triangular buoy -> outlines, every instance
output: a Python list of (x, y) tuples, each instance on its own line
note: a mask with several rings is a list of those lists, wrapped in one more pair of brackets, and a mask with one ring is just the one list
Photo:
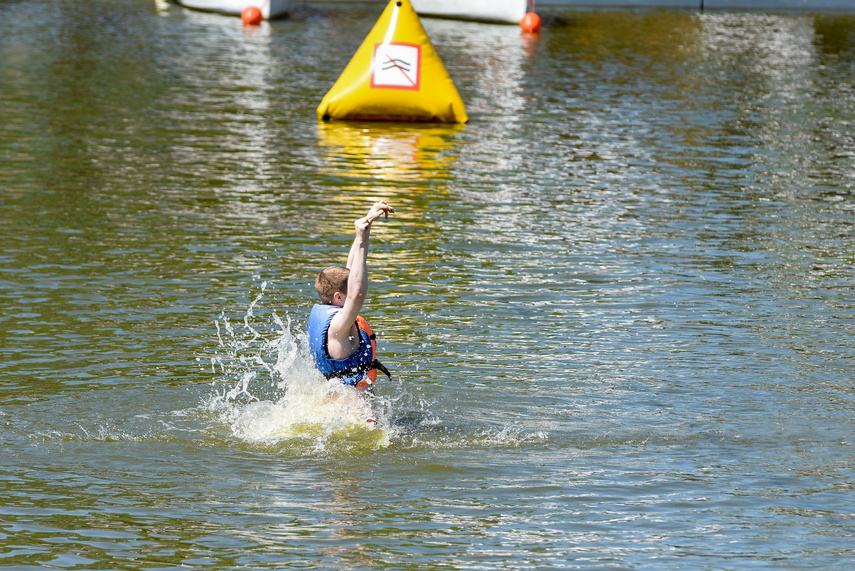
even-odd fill
[(409, 0), (391, 0), (375, 25), (331, 89), (323, 98), (317, 110), (319, 118), (352, 120), (463, 123), (468, 121), (464, 106), (455, 86), (434, 48)]

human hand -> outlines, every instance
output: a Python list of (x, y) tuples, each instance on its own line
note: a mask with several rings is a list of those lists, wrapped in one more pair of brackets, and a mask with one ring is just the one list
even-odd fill
[(373, 222), (383, 216), (387, 218), (390, 213), (394, 213), (395, 209), (389, 205), (387, 201), (381, 200), (374, 204), (365, 217), (356, 220), (355, 224), (356, 230), (368, 230)]
[(374, 204), (366, 217), (370, 223), (377, 219), (382, 215), (388, 219), (388, 215), (395, 212), (394, 208), (390, 206), (386, 200), (380, 200)]

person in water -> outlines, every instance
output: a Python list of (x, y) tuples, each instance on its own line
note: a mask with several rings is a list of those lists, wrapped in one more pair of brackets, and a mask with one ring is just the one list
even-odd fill
[(377, 376), (378, 368), (391, 379), (390, 373), (376, 358), (376, 345), (373, 332), (359, 313), (365, 301), (368, 287), (367, 259), (371, 226), (378, 219), (395, 211), (384, 199), (373, 205), (366, 216), (355, 221), (356, 234), (348, 256), (347, 267), (331, 266), (321, 271), (314, 283), (321, 302), (313, 307), (309, 318), (308, 331), (310, 348), (315, 365), (326, 378), (339, 378), (343, 384), (363, 389), (370, 389)]

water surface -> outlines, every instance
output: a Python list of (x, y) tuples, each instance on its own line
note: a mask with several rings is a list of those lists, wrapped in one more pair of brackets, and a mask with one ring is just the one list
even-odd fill
[[(424, 24), (467, 106), (471, 123), (462, 126), (317, 122), (314, 110), (382, 11), (382, 5), (300, 6), (291, 19), (246, 29), (233, 19), (141, 0), (0, 2), (0, 226), (3, 238), (0, 269), (0, 567), (78, 569), (279, 569), (284, 567), (430, 569), (649, 569), (842, 568), (855, 566), (854, 425), (855, 279), (855, 17), (802, 13), (619, 11), (545, 13), (546, 28), (539, 38), (525, 38), (513, 27), (425, 19)], [(347, 401), (332, 405), (306, 359), (305, 326), (318, 269), (345, 260), (355, 218), (381, 196), (400, 209), (372, 235), (369, 319), (380, 335), (380, 352), (396, 378), (378, 385), (373, 429)]]

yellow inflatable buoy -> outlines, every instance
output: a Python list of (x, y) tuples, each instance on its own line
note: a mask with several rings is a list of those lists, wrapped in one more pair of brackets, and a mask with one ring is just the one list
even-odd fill
[(331, 89), (323, 98), (317, 110), (318, 117), (324, 120), (334, 119), (378, 121), (402, 121), (464, 123), (468, 121), (464, 106), (455, 86), (434, 48), (409, 0), (391, 0), (375, 25)]

